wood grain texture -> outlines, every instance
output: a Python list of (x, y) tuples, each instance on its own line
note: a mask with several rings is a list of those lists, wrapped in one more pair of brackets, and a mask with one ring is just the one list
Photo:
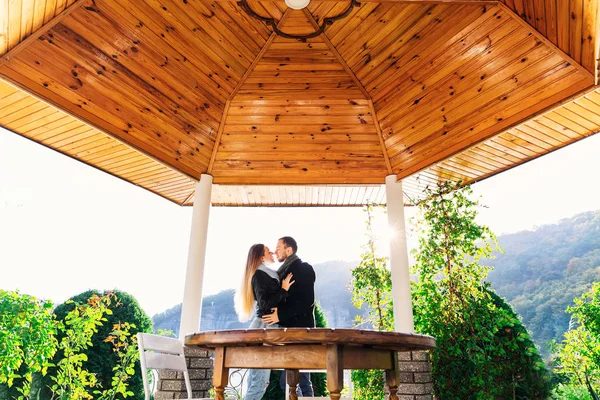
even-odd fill
[[(200, 174), (210, 171), (214, 176), (213, 204), (233, 206), (360, 205), (371, 199), (385, 203), (382, 185), (390, 170), (405, 181), (407, 204), (418, 197), (424, 187), (447, 179), (476, 182), (600, 131), (600, 110), (597, 90), (570, 98), (595, 83), (598, 53), (598, 3), (591, 0), (503, 0), (501, 5), (491, 2), (402, 1), (368, 1), (328, 27), (324, 35), (304, 42), (274, 37), (271, 28), (247, 15), (233, 1), (98, 0), (75, 9), (81, 2), (49, 0), (0, 0), (0, 10), (7, 10), (0, 22), (0, 53), (9, 58), (0, 67), (0, 76), (25, 92), (0, 88), (2, 117), (0, 123), (15, 132), (179, 203), (191, 206), (194, 182)], [(309, 34), (322, 19), (335, 15), (347, 8), (346, 1), (313, 1), (305, 12), (287, 12), (283, 2), (251, 1), (257, 12), (280, 20), (283, 31)]]
[(0, 81), (0, 126), (35, 142), (41, 144), (72, 158), (138, 186), (178, 204), (183, 203), (195, 186), (195, 181), (118, 141), (25, 93), (12, 86)]
[[(388, 172), (384, 155), (367, 98), (335, 53), (321, 38), (311, 39), (305, 43), (277, 37), (232, 100), (212, 171), (215, 183), (230, 184), (340, 184), (381, 183)], [(293, 11), (280, 29), (287, 32), (308, 33), (314, 31), (314, 26), (304, 13)]]
[(598, 28), (598, 1), (594, 0), (501, 0), (501, 3), (513, 11), (524, 21), (550, 42), (554, 44), (589, 72), (597, 76), (597, 50), (599, 45)]

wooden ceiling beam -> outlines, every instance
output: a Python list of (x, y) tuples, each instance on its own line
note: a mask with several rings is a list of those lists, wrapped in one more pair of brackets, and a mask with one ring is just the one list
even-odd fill
[[(270, 36), (240, 80), (228, 98), (225, 105), (223, 114), (221, 119), (209, 165), (207, 169), (207, 174), (212, 174), (214, 166), (221, 140), (229, 110), (231, 101), (238, 92), (256, 66), (260, 61), (275, 39), (277, 35), (274, 31)], [(277, 25), (279, 29), (281, 28), (290, 15), (292, 10), (288, 8), (285, 12)]]
[(59, 14), (53, 18), (46, 24), (34, 32), (28, 37), (6, 53), (0, 58), (0, 67), (11, 60), (18, 54), (45, 34), (71, 14), (83, 6), (91, 4), (92, 0), (76, 0), (73, 4), (64, 10)]
[[(379, 141), (389, 175), (393, 173), (392, 167), (384, 141), (382, 132), (375, 109), (372, 99), (368, 92), (357, 77), (333, 44), (326, 35), (324, 31), (320, 36), (337, 59), (352, 79), (368, 101), (370, 110), (373, 117), (373, 122), (376, 128)], [(307, 8), (302, 10), (315, 29), (319, 29), (319, 25), (313, 16)]]

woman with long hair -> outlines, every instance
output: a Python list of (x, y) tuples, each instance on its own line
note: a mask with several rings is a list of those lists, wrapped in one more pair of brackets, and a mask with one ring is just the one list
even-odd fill
[[(260, 318), (264, 315), (271, 314), (273, 309), (286, 298), (289, 289), (294, 283), (292, 273), (288, 274), (282, 282), (275, 271), (266, 266), (274, 262), (273, 255), (265, 244), (254, 244), (249, 251), (244, 276), (239, 289), (236, 293), (235, 305), (240, 321), (245, 322), (253, 318), (249, 328), (253, 329), (260, 328), (278, 328), (277, 324), (267, 326)], [(248, 387), (244, 400), (261, 400), (269, 384), (270, 370), (263, 370), (251, 369), (248, 374)]]

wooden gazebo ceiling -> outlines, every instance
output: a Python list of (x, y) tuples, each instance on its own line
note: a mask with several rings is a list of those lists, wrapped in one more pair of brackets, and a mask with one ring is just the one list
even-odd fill
[[(445, 180), (478, 181), (600, 131), (600, 92), (596, 89), (598, 49), (598, 0), (417, 1), (363, 1), (347, 18), (337, 21), (318, 37), (301, 42), (276, 36), (267, 25), (246, 15), (233, 0), (77, 0), (13, 0), (0, 13), (0, 78), (12, 85), (0, 83), (0, 126), (145, 188), (182, 205), (191, 204), (195, 181), (203, 172), (214, 176), (213, 205), (355, 205), (368, 201), (386, 202), (381, 186), (386, 175), (393, 174), (404, 180), (407, 200), (418, 197), (425, 185)], [(280, 30), (290, 33), (310, 33), (321, 19), (343, 12), (349, 2), (313, 0), (306, 11), (288, 11), (282, 1), (251, 1), (251, 5), (258, 13), (278, 19)]]

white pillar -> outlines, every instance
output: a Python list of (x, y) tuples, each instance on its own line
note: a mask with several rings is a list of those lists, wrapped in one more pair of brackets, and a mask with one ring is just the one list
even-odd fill
[(183, 300), (179, 336), (182, 341), (185, 337), (185, 335), (199, 331), (201, 311), (202, 307), (202, 292), (208, 229), (211, 199), (212, 186), (213, 176), (202, 174), (195, 190), (189, 248)]
[(392, 280), (392, 295), (394, 307), (395, 332), (414, 333), (414, 328), (412, 302), (410, 288), (410, 281), (408, 251), (406, 233), (404, 209), (404, 199), (401, 181), (397, 181), (397, 175), (388, 175), (386, 179), (387, 211), (389, 228), (394, 234), (390, 240), (390, 264)]

